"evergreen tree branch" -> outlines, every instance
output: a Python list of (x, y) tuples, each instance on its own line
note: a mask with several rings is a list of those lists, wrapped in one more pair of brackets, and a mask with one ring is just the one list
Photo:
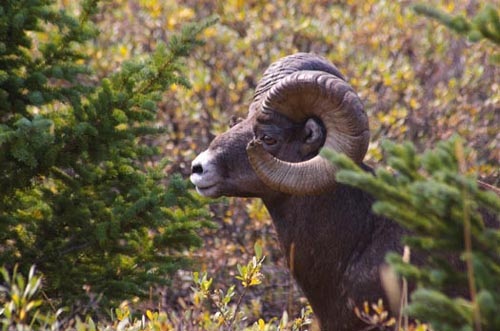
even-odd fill
[(439, 22), (460, 34), (467, 36), (470, 41), (476, 42), (482, 39), (486, 39), (500, 46), (500, 19), (497, 8), (496, 10), (493, 5), (487, 4), (470, 20), (461, 15), (453, 16), (444, 12), (444, 11), (422, 4), (418, 4), (413, 7), (416, 13), (426, 16)]
[[(495, 281), (500, 275), (500, 231), (499, 227), (500, 197), (494, 192), (485, 192), (465, 167), (466, 153), (461, 146), (461, 140), (455, 137), (449, 141), (441, 143), (433, 150), (416, 157), (409, 146), (383, 143), (388, 162), (396, 172), (391, 176), (386, 170), (377, 170), (375, 176), (362, 170), (345, 156), (322, 151), (339, 169), (336, 179), (340, 182), (357, 187), (371, 193), (377, 200), (373, 207), (374, 212), (395, 220), (411, 231), (411, 235), (404, 239), (405, 244), (409, 245), (413, 252), (425, 251), (427, 257), (423, 265), (415, 266), (405, 263), (397, 253), (388, 255), (387, 260), (399, 274), (419, 285), (407, 310), (413, 317), (430, 322), (434, 329), (447, 330), (457, 329), (492, 330), (500, 327), (500, 319), (491, 318), (495, 307), (500, 306), (500, 290)], [(465, 297), (453, 299), (442, 293), (446, 288), (453, 288), (454, 293), (463, 293)], [(450, 254), (460, 256), (465, 266), (462, 270), (459, 263), (450, 261)]]

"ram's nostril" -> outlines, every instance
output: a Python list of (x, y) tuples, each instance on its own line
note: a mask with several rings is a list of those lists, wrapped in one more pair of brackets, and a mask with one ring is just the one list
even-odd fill
[(192, 174), (202, 174), (203, 172), (203, 167), (201, 165), (197, 164), (198, 165), (193, 165), (191, 170)]

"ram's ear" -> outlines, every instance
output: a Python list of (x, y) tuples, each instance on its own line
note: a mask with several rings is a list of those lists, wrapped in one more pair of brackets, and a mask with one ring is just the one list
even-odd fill
[(304, 143), (309, 144), (315, 144), (317, 143), (322, 144), (323, 141), (325, 137), (324, 138), (325, 131), (324, 129), (316, 119), (312, 118), (308, 119), (304, 126)]
[(303, 129), (303, 144), (302, 151), (304, 155), (312, 153), (316, 153), (324, 143), (326, 134), (324, 127), (320, 124), (319, 120), (313, 118), (309, 118), (306, 122)]

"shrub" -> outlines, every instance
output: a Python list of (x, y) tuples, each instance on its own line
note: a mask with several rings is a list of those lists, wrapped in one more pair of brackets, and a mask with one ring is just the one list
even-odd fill
[(178, 252), (202, 244), (195, 231), (208, 224), (203, 204), (190, 194), (184, 181), (178, 176), (167, 176), (163, 170), (169, 158), (162, 159), (157, 147), (143, 143), (143, 139), (164, 132), (162, 128), (155, 125), (156, 105), (162, 98), (163, 92), (173, 85), (190, 87), (183, 73), (183, 60), (201, 43), (198, 36), (214, 19), (187, 26), (165, 44), (158, 45), (150, 56), (125, 62), (120, 70), (101, 80), (86, 65), (85, 48), (98, 31), (89, 19), (99, 9), (96, 0), (82, 0), (79, 17), (75, 17), (57, 8), (51, 0), (4, 1), (0, 6), (0, 170), (0, 261), (11, 270), (17, 262), (22, 262), (21, 269), (34, 264), (46, 277), (45, 293), (52, 299), (62, 300), (66, 304), (73, 303), (89, 294), (100, 294), (104, 302), (145, 295), (150, 287), (168, 282), (168, 275), (187, 262)]
[(206, 273), (193, 272), (192, 304), (186, 306), (184, 312), (178, 313), (160, 309), (156, 311), (148, 310), (140, 317), (134, 316), (127, 301), (123, 302), (119, 307), (112, 310), (111, 321), (95, 321), (89, 316), (85, 317), (66, 315), (65, 309), (52, 307), (49, 310), (49, 302), (39, 298), (43, 290), (42, 281), (42, 276), (36, 273), (34, 267), (31, 268), (27, 279), (15, 267), (11, 275), (5, 268), (0, 268), (0, 272), (4, 286), (0, 287), (0, 321), (3, 330), (22, 330), (26, 331), (61, 330), (93, 331), (97, 330), (124, 331), (182, 330), (189, 331), (227, 330), (270, 331), (286, 330), (299, 331), (305, 330), (310, 326), (312, 312), (310, 307), (303, 308), (298, 318), (289, 321), (286, 311), (280, 319), (274, 318), (266, 322), (261, 317), (255, 322), (248, 321), (250, 314), (246, 313), (244, 309), (243, 299), (250, 289), (260, 285), (263, 276), (261, 272), (263, 258), (260, 247), (255, 245), (255, 256), (245, 265), (238, 265), (238, 274), (235, 278), (239, 284), (241, 291), (236, 288), (238, 284), (230, 285), (226, 291), (219, 289), (213, 289), (212, 280)]

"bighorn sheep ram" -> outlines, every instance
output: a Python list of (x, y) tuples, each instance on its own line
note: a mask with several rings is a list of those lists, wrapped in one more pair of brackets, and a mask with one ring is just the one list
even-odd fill
[(373, 198), (361, 190), (335, 182), (335, 168), (318, 153), (325, 146), (346, 154), (370, 172), (370, 169), (362, 163), (369, 143), (369, 131), (368, 120), (361, 101), (336, 67), (323, 58), (312, 54), (299, 53), (279, 60), (267, 69), (257, 87), (247, 117), (213, 140), (208, 149), (200, 154), (192, 163), (191, 179), (200, 194), (210, 197), (231, 196), (261, 198), (270, 213), (290, 269), (309, 301), (323, 330), (359, 330), (367, 326), (353, 313), (353, 304), (359, 305), (364, 301), (375, 302), (385, 296), (380, 280), (380, 269), (387, 251), (402, 251), (400, 239), (404, 231), (397, 223), (371, 213)]

